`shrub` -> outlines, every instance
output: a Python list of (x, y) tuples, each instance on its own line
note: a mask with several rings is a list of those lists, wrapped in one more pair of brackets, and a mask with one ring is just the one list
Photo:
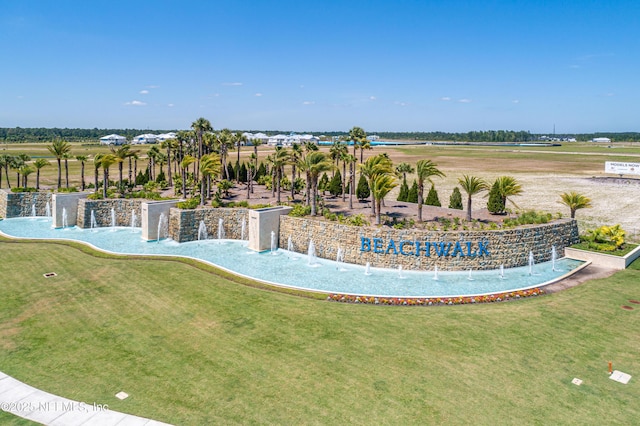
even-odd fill
[(37, 192), (36, 188), (30, 187), (13, 187), (12, 189), (11, 187), (11, 192), (14, 193), (33, 192)]
[(414, 180), (412, 186), (409, 191), (407, 199), (407, 202), (416, 203), (418, 202), (418, 185), (416, 180)]
[(440, 207), (441, 205), (437, 192), (434, 187), (434, 185), (432, 185), (428, 193), (427, 198), (425, 202), (425, 205), (436, 206)]
[(454, 209), (463, 210), (462, 197), (461, 193), (458, 187), (455, 187), (450, 198), (449, 204), (449, 208)]
[(327, 189), (331, 195), (336, 196), (342, 194), (342, 178), (339, 170), (338, 170), (333, 177), (329, 183)]
[(296, 204), (293, 208), (289, 213), (290, 216), (299, 217), (308, 216), (311, 212), (311, 206), (309, 206), (301, 204)]
[(326, 173), (324, 173), (318, 183), (318, 190), (323, 192), (322, 193), (324, 196), (324, 192), (327, 190), (329, 182), (329, 179)]
[(356, 195), (359, 200), (363, 200), (368, 198), (370, 195), (370, 189), (367, 181), (365, 177), (361, 173), (356, 190)]
[(399, 193), (397, 199), (397, 201), (407, 201), (409, 190), (408, 185), (406, 181), (406, 179), (404, 179), (400, 187)]
[(590, 249), (605, 251), (615, 251), (623, 247), (625, 240), (626, 233), (619, 224), (612, 226), (602, 226), (594, 230), (588, 230), (586, 236), (581, 236), (581, 240), (587, 242)]
[(488, 200), (487, 207), (488, 211), (492, 214), (500, 214), (504, 213), (505, 209), (505, 203), (500, 191), (499, 181), (497, 179), (492, 186), (490, 191), (488, 195)]
[(370, 224), (369, 223), (365, 218), (363, 214), (355, 214), (357, 215), (349, 216), (346, 221), (346, 222), (351, 225), (356, 226), (367, 226)]
[(176, 207), (180, 209), (196, 209), (200, 202), (200, 199), (197, 197), (192, 197), (194, 198), (190, 198), (187, 200), (180, 202), (177, 203)]

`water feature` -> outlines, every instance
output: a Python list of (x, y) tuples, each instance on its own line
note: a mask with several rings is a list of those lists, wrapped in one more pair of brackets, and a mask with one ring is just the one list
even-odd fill
[(205, 222), (202, 219), (199, 224), (198, 231), (197, 239), (200, 241), (201, 240), (207, 240), (208, 238), (208, 234)]
[(437, 265), (435, 265), (434, 270), (433, 280), (436, 281), (440, 280), (439, 279), (438, 273), (438, 269)]
[(500, 266), (499, 272), (500, 270), (499, 275), (500, 279), (504, 279), (504, 266), (502, 263)]
[(292, 241), (292, 237), (290, 236), (288, 237), (287, 246), (287, 251), (292, 252), (294, 251), (294, 246)]
[(34, 202), (31, 206), (31, 217), (35, 218), (36, 216), (36, 206)]
[[(566, 272), (552, 272), (551, 262), (540, 262), (533, 265), (533, 275), (529, 275), (529, 267), (503, 268), (501, 273), (505, 279), (500, 279), (496, 270), (473, 270), (474, 281), (469, 281), (467, 271), (452, 272), (440, 270), (437, 281), (431, 279), (435, 271), (402, 270), (403, 279), (399, 279), (399, 271), (395, 269), (385, 269), (344, 263), (340, 265), (344, 271), (336, 272), (336, 261), (318, 258), (314, 260), (314, 268), (310, 268), (307, 261), (291, 261), (284, 249), (276, 249), (282, 256), (272, 256), (268, 253), (258, 253), (247, 250), (247, 241), (228, 241), (223, 245), (211, 240), (182, 243), (167, 239), (151, 244), (142, 239), (141, 228), (136, 229), (137, 234), (132, 234), (128, 227), (118, 227), (112, 232), (108, 226), (91, 230), (72, 226), (65, 229), (51, 229), (51, 220), (32, 220), (28, 218), (11, 218), (0, 221), (0, 233), (19, 238), (65, 239), (85, 242), (100, 249), (116, 253), (129, 254), (183, 256), (200, 259), (226, 270), (272, 284), (332, 293), (355, 294), (390, 297), (446, 297), (480, 295), (538, 287), (566, 275), (585, 263), (565, 258), (556, 259), (556, 268)], [(304, 259), (305, 254), (295, 253), (298, 257)], [(160, 221), (167, 224), (166, 216)], [(161, 230), (160, 237), (167, 235)]]
[(157, 242), (161, 242), (159, 241), (164, 238), (166, 239), (168, 236), (168, 219), (166, 215), (162, 212), (159, 217), (158, 223), (157, 234)]
[(403, 269), (402, 265), (399, 265), (398, 268), (398, 278), (401, 279), (405, 279), (405, 278), (403, 274)]
[(532, 251), (529, 252), (528, 262), (529, 270), (529, 274), (530, 276), (533, 275), (533, 267), (535, 263), (534, 260), (534, 256)]
[(309, 266), (313, 266), (317, 265), (317, 259), (315, 246), (313, 240), (310, 240), (309, 243), (307, 257), (308, 255), (308, 264)]
[(62, 212), (62, 228), (66, 228), (68, 225), (68, 218), (67, 211), (65, 207), (63, 207)]
[(468, 272), (468, 278), (466, 278), (470, 281), (474, 281), (474, 278), (472, 276), (472, 269), (469, 269)]
[(91, 230), (95, 230), (98, 226), (97, 227), (97, 223), (94, 210), (91, 210), (90, 217), (90, 228)]
[(276, 255), (277, 246), (276, 245), (276, 236), (274, 231), (271, 231), (270, 242), (270, 251), (272, 255)]
[(246, 222), (245, 218), (242, 218), (241, 225), (241, 235), (240, 239), (242, 240), (245, 240), (246, 230)]
[(219, 218), (218, 223), (217, 238), (218, 240), (222, 240), (226, 238), (226, 236), (224, 228), (224, 223), (223, 218)]
[(115, 230), (116, 224), (116, 218), (115, 209), (113, 208), (111, 208), (111, 223), (110, 225), (112, 230)]
[(49, 218), (52, 216), (51, 211), (51, 207), (50, 202), (47, 202), (45, 208), (45, 215), (48, 219)]
[(131, 220), (130, 227), (133, 233), (134, 229), (135, 231), (137, 220), (137, 216), (135, 210), (132, 210), (131, 213)]
[(552, 255), (551, 259), (552, 265), (552, 271), (556, 271), (556, 267), (557, 253), (555, 245), (553, 245), (552, 248)]

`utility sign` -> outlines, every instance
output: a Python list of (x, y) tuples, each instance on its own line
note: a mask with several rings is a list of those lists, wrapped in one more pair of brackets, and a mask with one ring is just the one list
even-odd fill
[(636, 175), (640, 175), (640, 163), (618, 162), (605, 162), (605, 173), (611, 173), (621, 175), (630, 175), (628, 174)]

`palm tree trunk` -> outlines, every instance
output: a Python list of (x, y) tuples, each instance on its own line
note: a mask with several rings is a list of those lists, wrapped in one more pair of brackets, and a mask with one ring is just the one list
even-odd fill
[(354, 183), (355, 179), (354, 178), (354, 172), (353, 167), (354, 169), (354, 164), (352, 161), (350, 164), (350, 174), (349, 195), (349, 209), (352, 210), (353, 208)]
[(347, 199), (345, 197), (346, 181), (346, 161), (343, 161), (342, 181), (342, 200), (343, 202)]
[(471, 213), (472, 203), (472, 199), (471, 195), (468, 195), (467, 206), (467, 220), (469, 223), (472, 219)]
[(103, 198), (106, 199), (107, 197), (107, 190), (108, 186), (109, 178), (108, 168), (104, 168), (103, 171)]
[(97, 167), (95, 167), (94, 172), (94, 179), (95, 191), (96, 195), (98, 193), (99, 177), (99, 172)]
[(135, 185), (135, 183), (132, 178), (132, 158), (133, 157), (129, 156), (128, 161), (128, 176), (129, 184), (131, 185)]
[(376, 224), (379, 225), (381, 224), (381, 199), (376, 199), (376, 206), (377, 204), (376, 213)]
[(119, 163), (118, 161), (119, 175), (119, 190), (122, 190), (123, 176), (123, 163), (121, 160)]
[(8, 163), (5, 167), (5, 173), (6, 179), (8, 186), (8, 188), (12, 188), (11, 187), (9, 176), (8, 170), (9, 168), (9, 167)]
[(182, 171), (182, 197), (186, 199), (186, 168), (183, 168)]
[(315, 182), (315, 180), (312, 176), (311, 181), (311, 187), (310, 187), (308, 192), (311, 192), (311, 216), (316, 216), (317, 214), (316, 202), (317, 198), (317, 186)]
[(85, 189), (85, 164), (82, 160), (81, 162), (81, 191), (84, 191)]
[(167, 173), (168, 183), (169, 187), (173, 186), (172, 178), (171, 161), (171, 148), (169, 144), (168, 143), (167, 156), (167, 160), (168, 168)]
[(291, 199), (292, 201), (295, 200), (295, 188), (296, 172), (296, 168), (295, 164), (292, 164), (292, 171), (291, 190)]
[(201, 205), (205, 205), (205, 187), (206, 183), (204, 177), (200, 182), (201, 186), (200, 191)]
[[(40, 169), (37, 169), (36, 172), (36, 190), (39, 190), (40, 172)], [(1, 179), (0, 181), (0, 188), (1, 186)]]
[(68, 165), (68, 161), (65, 157), (65, 180), (66, 188), (69, 188), (69, 176)]
[(58, 156), (57, 160), (58, 168), (57, 183), (57, 185), (58, 191), (61, 187), (61, 160)]
[(422, 185), (419, 185), (418, 196), (418, 222), (422, 222), (423, 221), (422, 217), (423, 197), (423, 193), (424, 189)]

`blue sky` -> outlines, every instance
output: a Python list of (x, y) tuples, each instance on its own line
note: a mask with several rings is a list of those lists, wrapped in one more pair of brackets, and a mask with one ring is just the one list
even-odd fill
[(1, 0), (0, 15), (0, 127), (45, 127), (185, 129), (198, 117), (207, 117), (215, 128), (311, 131), (347, 130), (358, 125), (369, 131), (461, 131), (499, 129), (524, 130), (539, 133), (575, 133), (603, 131), (640, 131), (637, 102), (640, 98), (640, 4), (637, 0), (423, 1), (304, 1), (129, 1)]

